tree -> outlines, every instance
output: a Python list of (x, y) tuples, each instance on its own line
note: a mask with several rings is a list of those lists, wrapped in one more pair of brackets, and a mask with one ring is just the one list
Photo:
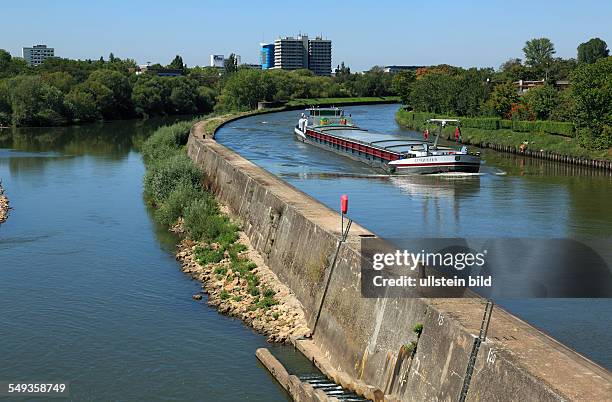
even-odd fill
[(495, 86), (489, 98), (485, 103), (484, 108), (486, 112), (501, 117), (507, 117), (511, 110), (513, 104), (518, 103), (519, 99), (516, 87), (511, 83), (503, 83)]
[(194, 113), (197, 111), (198, 92), (195, 83), (184, 77), (177, 77), (172, 79), (171, 84), (172, 87), (170, 95), (170, 102), (173, 108), (173, 113), (185, 114)]
[(511, 58), (502, 64), (497, 75), (497, 80), (502, 81), (508, 81), (512, 82), (520, 80), (530, 80), (537, 79), (537, 74), (533, 69), (523, 65), (520, 58)]
[(171, 69), (176, 69), (183, 70), (185, 67), (182, 57), (180, 55), (176, 55), (174, 59), (172, 61), (167, 67)]
[(552, 61), (552, 58), (555, 53), (554, 45), (548, 38), (538, 38), (527, 41), (523, 49), (527, 65), (542, 71), (546, 74), (546, 80), (547, 76), (548, 70)]
[(234, 53), (233, 53), (225, 60), (224, 61), (224, 67), (226, 74), (230, 74), (237, 71), (238, 69), (238, 64), (237, 59)]
[(410, 94), (412, 84), (416, 78), (414, 71), (401, 71), (393, 76), (392, 81), (391, 87), (394, 92), (401, 97), (403, 103), (408, 105)]
[(165, 82), (163, 78), (151, 75), (141, 75), (137, 80), (134, 85), (131, 97), (136, 113), (142, 116), (146, 116), (165, 113), (168, 108), (168, 100), (170, 93), (169, 86)]
[(606, 42), (599, 38), (593, 38), (588, 41), (580, 44), (577, 49), (577, 59), (579, 62), (591, 64), (596, 62), (599, 59), (604, 58), (609, 56), (609, 50)]
[(94, 96), (89, 92), (88, 92), (81, 87), (76, 87), (66, 95), (66, 99), (67, 107), (71, 110), (72, 120), (80, 122), (89, 122), (97, 120), (102, 117), (98, 110)]
[(0, 78), (4, 78), (11, 77), (24, 73), (28, 70), (28, 66), (24, 60), (20, 58), (13, 58), (10, 53), (0, 48)]
[(349, 76), (351, 73), (350, 67), (347, 66), (346, 67), (344, 62), (341, 62), (341, 64), (337, 66), (336, 70), (335, 68), (335, 76), (340, 78), (341, 77)]
[(111, 52), (109, 55), (109, 61), (110, 63), (114, 63), (116, 60), (116, 59), (113, 53)]
[(575, 106), (574, 121), (581, 145), (591, 148), (606, 149), (612, 146), (612, 57), (598, 59), (594, 64), (580, 64), (571, 76), (572, 82), (571, 92)]
[(453, 113), (455, 96), (456, 96), (456, 79), (448, 73), (442, 70), (430, 69), (413, 83), (409, 98), (409, 103), (415, 110), (419, 111), (444, 114)]
[(131, 87), (126, 76), (117, 71), (105, 69), (93, 71), (86, 81), (90, 85), (91, 91), (95, 98), (100, 112), (105, 119), (112, 119), (126, 117), (130, 115), (132, 110), (131, 99)]
[(521, 99), (522, 102), (527, 105), (534, 114), (537, 119), (544, 120), (549, 119), (551, 114), (557, 108), (559, 101), (558, 96), (558, 92), (552, 85), (548, 84), (543, 86), (530, 89)]
[(39, 76), (18, 76), (11, 79), (9, 86), (11, 107), (12, 111), (12, 120), (13, 124), (18, 125), (43, 126), (64, 124), (67, 120), (66, 115), (66, 110), (64, 104), (64, 96), (61, 91), (43, 82)]
[(454, 113), (460, 116), (478, 116), (481, 112), (482, 106), (488, 97), (490, 89), (487, 79), (492, 76), (494, 71), (491, 69), (481, 69), (471, 68), (455, 76), (456, 84), (455, 82), (456, 91), (454, 95), (454, 105), (453, 109)]
[(76, 83), (74, 77), (70, 74), (66, 72), (60, 71), (41, 75), (43, 81), (67, 94)]
[(238, 109), (253, 108), (257, 106), (257, 102), (261, 100), (273, 100), (275, 90), (274, 81), (271, 74), (266, 71), (262, 71), (247, 69), (240, 69), (228, 78), (222, 90), (220, 97), (220, 102), (221, 106), (227, 109)]

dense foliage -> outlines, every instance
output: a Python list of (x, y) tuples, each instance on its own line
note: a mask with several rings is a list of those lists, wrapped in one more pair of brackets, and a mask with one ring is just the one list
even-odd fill
[[(51, 58), (39, 66), (29, 68), (21, 58), (13, 58), (7, 51), (0, 50), (0, 124), (40, 126), (68, 124), (72, 122), (81, 122), (172, 114), (189, 114), (210, 112), (215, 109), (226, 111), (252, 109), (262, 100), (273, 101), (310, 98), (383, 96), (393, 94), (391, 76), (377, 67), (363, 74), (352, 74), (346, 66), (337, 77), (316, 77), (308, 70), (285, 71), (279, 70), (262, 71), (249, 69), (237, 65), (235, 56), (229, 57), (225, 69), (187, 67), (178, 54), (166, 67), (154, 63), (144, 74), (136, 74), (138, 68), (134, 60), (121, 60), (111, 53), (108, 60), (87, 61)], [(182, 72), (181, 76), (158, 76), (157, 72), (169, 68), (173, 73)]]
[[(511, 59), (504, 63), (497, 72), (489, 68), (479, 69), (466, 69), (444, 65), (422, 68), (414, 73), (395, 74), (392, 87), (397, 91), (408, 109), (431, 114), (463, 117), (464, 122), (473, 117), (493, 117), (500, 121), (507, 120), (506, 127), (519, 132), (551, 132), (564, 135), (578, 134), (582, 146), (595, 149), (606, 149), (612, 146), (611, 130), (612, 106), (612, 57), (608, 57), (607, 43), (596, 37), (578, 46), (578, 60), (554, 58), (554, 45), (547, 38), (539, 38), (525, 42), (525, 64), (519, 59)], [(544, 80), (522, 92), (516, 84), (520, 80)]]

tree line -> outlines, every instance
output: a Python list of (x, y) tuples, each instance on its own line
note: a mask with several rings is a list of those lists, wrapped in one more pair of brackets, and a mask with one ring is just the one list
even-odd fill
[[(393, 87), (408, 108), (418, 112), (425, 112), (451, 116), (476, 117), (496, 117), (515, 120), (549, 120), (574, 123), (576, 134), (581, 144), (590, 148), (606, 149), (612, 146), (612, 62), (607, 45), (602, 39), (594, 38), (578, 46), (576, 59), (554, 58), (555, 50), (554, 45), (548, 38), (538, 38), (527, 41), (523, 49), (524, 59), (511, 59), (502, 64), (498, 70), (490, 68), (471, 68), (467, 69), (445, 65), (435, 66), (419, 69), (414, 72), (402, 72), (394, 76)], [(521, 95), (515, 82), (520, 80), (544, 80), (543, 85), (535, 86)]]
[[(156, 64), (149, 66), (146, 73), (135, 74), (139, 66), (131, 59), (122, 60), (110, 54), (107, 60), (75, 60), (49, 57), (41, 66), (28, 67), (22, 58), (14, 58), (7, 52), (0, 49), (0, 125), (33, 126), (48, 126), (104, 120), (120, 119), (158, 115), (207, 113), (215, 110), (224, 111), (241, 110), (255, 107), (260, 100), (274, 101), (301, 98), (383, 96), (392, 94), (391, 77), (378, 67), (363, 74), (352, 74), (345, 69), (335, 77), (318, 77), (308, 70), (283, 71), (279, 70), (262, 71), (245, 68), (230, 62), (236, 58), (230, 57), (225, 69), (205, 67), (187, 67), (178, 55), (166, 66)], [(158, 76), (156, 72), (168, 69), (182, 72), (181, 76), (174, 77)]]

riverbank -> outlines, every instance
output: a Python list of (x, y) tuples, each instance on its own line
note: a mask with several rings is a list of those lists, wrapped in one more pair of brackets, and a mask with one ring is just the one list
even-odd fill
[(4, 192), (3, 186), (2, 185), (0, 181), (0, 224), (4, 223), (7, 220), (10, 207), (9, 201), (7, 197)]
[[(275, 343), (292, 342), (296, 339), (310, 336), (310, 330), (307, 324), (302, 306), (290, 289), (279, 281), (278, 277), (267, 267), (262, 258), (253, 248), (245, 232), (239, 231), (238, 243), (244, 246), (244, 250), (238, 252), (238, 258), (248, 263), (241, 267), (234, 263), (229, 253), (225, 252), (220, 262), (206, 262), (201, 256), (202, 250), (219, 250), (221, 246), (216, 243), (208, 244), (187, 239), (182, 240), (177, 247), (176, 259), (181, 263), (181, 270), (202, 283), (202, 292), (208, 296), (207, 304), (217, 309), (219, 313), (239, 318), (247, 325), (267, 336), (268, 342)], [(193, 300), (201, 300), (202, 296), (195, 294)], [(261, 290), (254, 290), (253, 283), (256, 283)], [(224, 213), (228, 213), (227, 209), (223, 207)]]
[[(202, 283), (203, 293), (208, 294), (208, 304), (216, 308), (220, 313), (240, 318), (248, 325), (268, 337), (268, 342), (287, 342), (310, 334), (302, 306), (289, 288), (281, 283), (250, 244), (250, 240), (241, 230), (241, 223), (229, 214), (229, 210), (215, 200), (213, 196), (200, 186), (201, 174), (185, 153), (184, 146), (192, 126), (191, 122), (183, 122), (158, 129), (143, 146), (143, 157), (147, 170), (145, 178), (145, 199), (155, 209), (154, 218), (184, 238), (177, 247), (176, 258), (181, 264), (181, 270)], [(208, 131), (228, 120), (232, 115), (209, 117), (199, 126)], [(194, 294), (193, 299), (198, 301), (203, 299), (202, 294)]]
[[(524, 155), (531, 157), (612, 170), (612, 152), (608, 150), (591, 150), (580, 146), (576, 138), (543, 133), (527, 132), (517, 132), (507, 129), (490, 130), (470, 127), (461, 127), (462, 142), (468, 145), (472, 145), (483, 148), (490, 148), (498, 151)], [(415, 130), (422, 130), (424, 127), (421, 121), (412, 118), (410, 112), (400, 109), (396, 114), (396, 120), (399, 125), (405, 128)], [(447, 127), (443, 132), (443, 136), (453, 141), (454, 127)]]

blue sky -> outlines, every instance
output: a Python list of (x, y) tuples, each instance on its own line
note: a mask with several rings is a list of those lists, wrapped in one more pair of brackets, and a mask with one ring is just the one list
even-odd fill
[(549, 37), (555, 45), (558, 57), (575, 57), (577, 45), (593, 37), (600, 37), (612, 45), (612, 1), (444, 1), (440, 0), (400, 1), (271, 1), (157, 1), (153, 0), (93, 1), (60, 0), (54, 1), (0, 0), (0, 46), (15, 55), (21, 55), (21, 47), (41, 43), (55, 47), (57, 56), (83, 59), (105, 57), (112, 51), (116, 56), (133, 58), (139, 63), (152, 62), (169, 63), (175, 54), (180, 54), (188, 65), (207, 65), (211, 53), (226, 54), (233, 52), (241, 55), (243, 62), (259, 62), (258, 43), (301, 32), (311, 35), (322, 34), (333, 41), (333, 65), (343, 61), (355, 71), (367, 69), (374, 65), (406, 64), (423, 65), (445, 63), (462, 66), (498, 66), (510, 57), (521, 57), (524, 41), (536, 37)]

